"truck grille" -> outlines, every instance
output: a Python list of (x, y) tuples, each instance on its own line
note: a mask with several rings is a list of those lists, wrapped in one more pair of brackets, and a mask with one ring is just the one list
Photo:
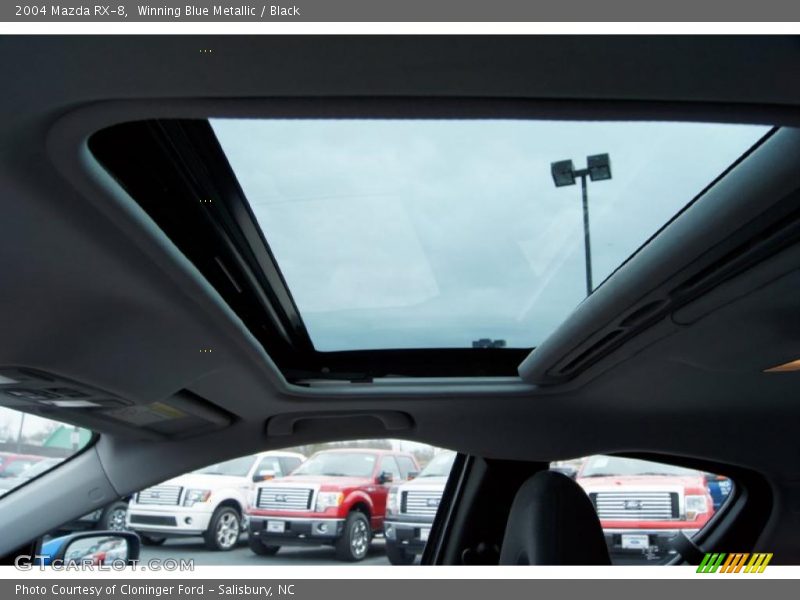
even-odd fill
[(272, 487), (264, 487), (259, 488), (257, 500), (257, 508), (262, 509), (277, 510), (300, 511), (310, 511), (312, 507), (312, 502), (313, 490), (306, 488)]
[(442, 492), (436, 491), (403, 491), (401, 497), (401, 513), (409, 515), (431, 517), (435, 517), (442, 496)]
[(600, 519), (613, 520), (650, 520), (654, 521), (680, 519), (680, 511), (678, 494), (674, 492), (656, 491), (640, 491), (623, 490), (590, 493), (590, 497)]
[(182, 490), (181, 486), (159, 485), (143, 490), (137, 494), (137, 501), (140, 504), (155, 505), (178, 505)]

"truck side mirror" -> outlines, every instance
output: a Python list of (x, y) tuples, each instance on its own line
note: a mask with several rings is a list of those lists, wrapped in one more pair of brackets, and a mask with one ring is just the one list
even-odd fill
[(91, 531), (72, 534), (53, 539), (43, 544), (41, 552), (36, 558), (38, 565), (52, 565), (54, 561), (60, 561), (65, 564), (79, 564), (110, 565), (118, 561), (127, 565), (131, 565), (139, 559), (140, 549), (140, 538), (136, 533), (125, 531)]
[(377, 480), (377, 484), (382, 484), (391, 483), (393, 480), (393, 475), (387, 471), (383, 471), (378, 475)]
[(253, 475), (253, 482), (260, 482), (269, 480), (274, 479), (276, 475), (275, 471), (271, 470), (262, 470)]

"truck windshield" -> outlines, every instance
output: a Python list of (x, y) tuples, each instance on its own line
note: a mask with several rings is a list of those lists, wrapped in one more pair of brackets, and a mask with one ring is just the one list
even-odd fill
[(635, 459), (598, 455), (588, 459), (579, 477), (631, 476), (646, 476), (653, 475), (676, 476), (698, 476), (699, 472), (694, 470), (667, 464), (653, 462)]
[(294, 471), (293, 475), (312, 475), (354, 477), (370, 477), (373, 472), (376, 459), (376, 455), (360, 452), (337, 452), (333, 453), (323, 453), (315, 455)]
[(194, 472), (200, 474), (219, 475), (241, 477), (246, 477), (254, 461), (254, 456), (246, 456), (208, 466)]
[(449, 452), (442, 452), (434, 457), (428, 465), (423, 469), (418, 477), (420, 478), (429, 477), (448, 477), (455, 459), (455, 453)]

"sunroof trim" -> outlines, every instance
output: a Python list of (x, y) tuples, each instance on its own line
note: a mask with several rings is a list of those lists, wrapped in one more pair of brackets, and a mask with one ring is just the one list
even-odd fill
[[(183, 133), (176, 133), (159, 121), (137, 121), (107, 128), (93, 135), (89, 147), (100, 162), (156, 222), (226, 300), (263, 346), (289, 383), (319, 376), (363, 383), (389, 375), (400, 374), (412, 377), (423, 377), (433, 374), (446, 377), (513, 377), (517, 375), (517, 366), (530, 349), (445, 349), (319, 353), (300, 344), (285, 343), (275, 318), (264, 320), (273, 310), (266, 311), (260, 298), (264, 290), (250, 285), (243, 273), (245, 266), (235, 256), (246, 256), (248, 251), (242, 236), (230, 237), (230, 231), (209, 222), (209, 207), (215, 211), (226, 210), (228, 196), (220, 195), (208, 203), (200, 202), (208, 197), (204, 190), (218, 187), (196, 187), (207, 173), (205, 165), (187, 163), (175, 150)], [(181, 120), (180, 128), (193, 130), (188, 137), (209, 135), (208, 122), (196, 120)], [(221, 269), (218, 262), (220, 255), (227, 258), (226, 269)], [(230, 280), (231, 274), (236, 278), (243, 295)], [(236, 223), (229, 215), (228, 223)]]
[[(426, 108), (420, 112), (425, 112), (430, 116), (424, 118), (435, 118), (439, 112), (453, 106), (460, 106), (464, 118), (476, 117), (481, 111), (473, 111), (476, 106), (485, 106), (492, 107), (486, 113), (493, 114), (502, 114), (504, 110), (509, 109), (513, 111), (525, 106), (536, 107), (530, 111), (523, 109), (516, 114), (541, 115), (542, 106), (547, 106), (546, 110), (556, 111), (566, 107), (579, 113), (583, 114), (588, 104), (584, 103), (576, 103), (569, 108), (570, 103), (555, 102), (551, 103), (541, 103), (525, 101), (506, 101), (478, 100), (452, 101), (448, 99), (433, 99), (429, 102), (424, 100)], [(343, 99), (340, 104), (339, 115), (369, 112), (360, 110), (366, 106), (378, 106), (374, 114), (390, 114), (400, 119), (416, 112), (419, 105), (417, 100), (407, 99), (388, 99), (375, 101), (356, 99)], [(265, 107), (283, 106), (285, 108), (291, 106), (293, 110), (286, 110), (297, 115), (308, 116), (309, 113), (324, 114), (330, 112), (325, 109), (326, 102), (318, 100), (298, 101), (296, 98), (276, 101), (231, 102), (229, 106), (238, 107), (231, 110), (227, 115), (244, 114), (249, 110), (262, 114)], [(447, 349), (432, 349), (437, 355), (437, 362), (441, 361), (443, 365), (449, 363), (453, 372), (460, 372), (464, 375), (470, 377), (478, 377), (482, 368), (479, 364), (476, 371), (474, 365), (463, 365), (459, 352), (452, 352)], [(620, 103), (598, 103), (608, 108), (608, 114), (618, 116), (636, 104)], [(497, 368), (510, 376), (516, 375), (516, 365), (519, 361), (518, 359), (498, 361)], [(694, 107), (672, 107), (680, 110), (699, 115), (703, 114), (708, 107), (698, 106)], [(209, 112), (201, 106), (211, 106), (207, 103), (196, 102), (191, 104), (198, 115), (203, 112)], [(290, 374), (289, 379), (300, 376), (284, 364), (278, 364), (282, 371)], [(647, 118), (653, 116), (646, 108), (640, 110), (634, 118)], [(310, 360), (305, 364), (312, 371), (317, 368), (321, 369), (319, 361)], [(373, 375), (364, 372), (368, 369), (352, 369), (353, 372), (360, 371), (365, 375), (364, 380), (369, 380)], [(518, 352), (496, 351), (500, 353), (507, 354), (509, 358), (516, 357)], [(662, 105), (650, 105), (656, 107), (656, 112), (667, 109)], [(409, 356), (418, 355), (417, 350), (402, 351), (407, 352)], [(274, 348), (267, 345), (266, 350), (273, 356)], [(343, 362), (347, 359), (346, 353), (342, 353), (340, 357)], [(223, 296), (230, 302), (230, 295), (226, 292)], [(331, 101), (335, 106), (341, 99), (335, 99)], [(593, 114), (600, 117), (604, 116), (602, 112)], [(255, 334), (252, 325), (247, 324)], [(259, 339), (263, 342), (263, 338), (256, 335)], [(415, 373), (407, 372), (414, 377)], [(392, 370), (389, 366), (384, 370)], [(390, 107), (388, 110), (380, 107)], [(432, 369), (436, 365), (430, 365)], [(762, 121), (758, 118), (753, 120)], [(330, 353), (334, 355), (339, 353)]]

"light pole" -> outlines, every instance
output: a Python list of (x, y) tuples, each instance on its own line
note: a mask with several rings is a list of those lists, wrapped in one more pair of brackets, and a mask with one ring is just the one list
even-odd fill
[(22, 453), (22, 438), (24, 426), (25, 421), (26, 413), (20, 411), (20, 421), (16, 445), (17, 449), (17, 453)]
[(551, 173), (556, 187), (574, 185), (577, 177), (581, 178), (584, 235), (586, 280), (587, 297), (593, 290), (592, 275), (591, 250), (587, 182), (587, 175), (592, 182), (611, 179), (611, 167), (608, 153), (587, 156), (587, 168), (575, 170), (572, 160), (564, 160), (551, 163)]

